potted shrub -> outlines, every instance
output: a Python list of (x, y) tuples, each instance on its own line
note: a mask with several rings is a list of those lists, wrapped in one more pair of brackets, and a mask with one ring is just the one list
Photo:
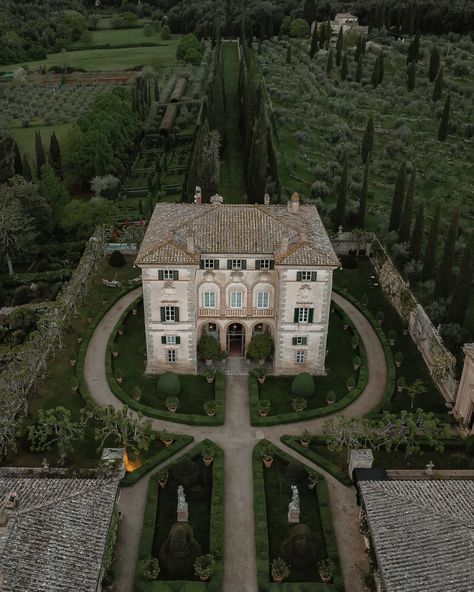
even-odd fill
[(202, 449), (201, 454), (203, 461), (206, 466), (210, 466), (213, 461), (215, 454), (215, 447), (210, 444), (208, 444)]
[(165, 399), (165, 405), (169, 412), (175, 413), (177, 410), (179, 406), (180, 402), (179, 398), (176, 396), (170, 396)]
[(209, 335), (202, 335), (198, 342), (197, 349), (198, 356), (200, 359), (204, 359), (207, 365), (211, 365), (213, 360), (218, 358), (221, 352), (219, 343), (213, 336)]
[(319, 479), (319, 475), (316, 471), (309, 469), (307, 470), (308, 476), (308, 487), (310, 490), (314, 489)]
[(268, 374), (268, 369), (264, 366), (260, 366), (256, 368), (255, 368), (253, 372), (254, 375), (259, 383), (262, 384), (265, 382), (266, 377)]
[(269, 442), (262, 441), (260, 444), (260, 454), (265, 467), (269, 469), (272, 465), (274, 456), (275, 449), (273, 445)]
[(164, 429), (159, 432), (159, 437), (160, 441), (164, 444), (166, 448), (169, 448), (172, 444), (174, 440), (172, 435), (165, 429)]
[(159, 563), (157, 558), (151, 556), (141, 560), (139, 566), (139, 572), (142, 577), (147, 580), (156, 580), (160, 572), (160, 568)]
[(367, 295), (365, 293), (361, 298), (361, 304), (365, 307), (367, 307), (369, 300)]
[(260, 416), (267, 416), (270, 410), (271, 404), (272, 403), (268, 400), (262, 399), (258, 401), (258, 412)]
[(271, 574), (274, 582), (281, 582), (289, 576), (289, 567), (285, 561), (279, 557), (272, 561), (271, 568)]
[(251, 339), (247, 349), (247, 355), (250, 359), (259, 360), (259, 364), (263, 364), (266, 359), (270, 356), (273, 350), (273, 341), (269, 333), (263, 333), (259, 334), (255, 334)]
[(398, 369), (402, 364), (403, 360), (404, 357), (402, 352), (397, 352), (394, 357), (395, 364)]
[(388, 333), (388, 337), (389, 343), (392, 347), (395, 343), (396, 338), (396, 334), (395, 330), (391, 329)]
[(197, 577), (202, 581), (207, 581), (211, 576), (214, 570), (215, 562), (213, 554), (209, 554), (203, 555), (197, 557), (194, 562), (194, 572)]
[(353, 335), (353, 336), (351, 339), (351, 345), (354, 350), (358, 348), (359, 344), (359, 340), (357, 336), (358, 335)]
[(71, 387), (71, 390), (76, 393), (79, 387), (79, 382), (76, 376), (74, 376), (76, 375), (72, 376), (70, 383)]
[(348, 390), (349, 391), (353, 390), (355, 386), (355, 380), (353, 376), (351, 376), (347, 379), (346, 384), (346, 386)]
[(122, 384), (123, 380), (123, 373), (121, 369), (117, 367), (114, 371), (114, 377), (116, 381), (118, 384)]
[(205, 376), (208, 383), (211, 384), (214, 382), (216, 371), (214, 368), (210, 368), (205, 372)]
[(376, 315), (376, 319), (381, 326), (384, 320), (384, 313), (382, 311), (378, 311)]
[(353, 367), (356, 371), (360, 368), (361, 364), (361, 359), (359, 356), (355, 356), (353, 359)]
[(311, 434), (308, 430), (304, 430), (301, 436), (300, 437), (300, 443), (303, 447), (308, 448), (310, 443), (311, 443), (312, 438)]
[(71, 367), (75, 367), (77, 360), (77, 353), (74, 349), (70, 354), (69, 360)]
[(205, 402), (203, 406), (205, 413), (209, 416), (215, 416), (216, 412), (216, 401), (214, 400), (210, 400)]
[(402, 376), (397, 379), (397, 392), (401, 393), (406, 387), (406, 381), (404, 377)]
[(160, 470), (158, 474), (158, 482), (160, 486), (162, 489), (166, 487), (169, 475), (169, 472), (167, 468)]
[(138, 309), (135, 307), (133, 307), (132, 310), (132, 315), (135, 316), (137, 315)]
[(346, 332), (349, 329), (350, 325), (350, 321), (348, 317), (344, 315), (343, 318), (343, 328)]
[(307, 400), (301, 397), (296, 397), (292, 399), (292, 407), (293, 411), (299, 413), (303, 412), (306, 408), (307, 406)]
[(138, 402), (141, 399), (142, 393), (141, 389), (138, 386), (134, 385), (131, 391), (131, 395), (134, 400)]
[(326, 396), (326, 400), (328, 405), (332, 405), (336, 400), (336, 394), (334, 390), (332, 390), (328, 392)]
[(332, 580), (335, 570), (335, 563), (329, 558), (322, 560), (318, 563), (319, 574), (321, 579), (324, 583), (328, 583)]
[(82, 343), (83, 339), (83, 337), (82, 336), (78, 336), (77, 339), (77, 343), (80, 344)]
[(124, 334), (124, 328), (123, 324), (120, 324), (117, 329), (117, 332), (119, 336), (123, 336)]
[(117, 358), (119, 355), (118, 345), (115, 343), (113, 343), (111, 349), (113, 357)]

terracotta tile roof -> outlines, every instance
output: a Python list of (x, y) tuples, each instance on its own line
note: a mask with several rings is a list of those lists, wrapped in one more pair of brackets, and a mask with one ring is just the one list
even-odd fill
[(416, 481), (402, 480), (363, 481), (359, 483), (380, 571), (387, 592), (469, 592), (474, 590), (474, 481), (438, 480), (422, 480)]
[[(186, 258), (169, 248), (171, 243), (181, 248), (194, 260), (199, 260), (199, 254), (251, 254), (274, 255), (282, 265), (309, 265), (337, 267), (339, 262), (315, 206), (309, 205), (300, 205), (297, 212), (292, 214), (286, 206), (275, 205), (193, 204), (182, 204), (162, 203), (157, 205), (149, 224), (136, 261), (137, 265), (162, 263), (175, 264)], [(186, 251), (186, 238), (191, 232), (194, 237), (196, 252), (191, 254)], [(282, 243), (286, 240), (288, 247), (282, 253)], [(286, 253), (290, 259), (285, 260)]]
[(58, 478), (39, 476), (14, 476), (0, 472), (0, 502), (11, 492), (17, 493), (18, 506), (10, 512), (7, 526), (0, 529), (0, 572), (3, 576), (2, 592), (95, 592), (101, 571), (102, 561), (118, 487), (118, 480), (104, 479)]

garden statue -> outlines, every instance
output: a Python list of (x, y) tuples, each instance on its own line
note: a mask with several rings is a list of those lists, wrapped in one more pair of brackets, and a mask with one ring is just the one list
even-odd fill
[(161, 547), (159, 553), (159, 563), (168, 578), (192, 578), (194, 571), (194, 561), (201, 553), (201, 548), (198, 542), (194, 539), (192, 527), (188, 524), (178, 522), (173, 525), (167, 538)]
[(180, 485), (177, 491), (178, 495), (177, 514), (177, 522), (188, 522), (188, 504), (185, 497), (183, 485)]
[(425, 472), (428, 476), (432, 476), (433, 475), (434, 463), (430, 460), (428, 464), (427, 464), (425, 468)]
[(288, 506), (288, 523), (298, 523), (299, 521), (300, 509), (300, 505), (298, 489), (296, 485), (291, 485), (292, 493), (292, 499)]
[(291, 530), (289, 539), (285, 540), (281, 546), (280, 553), (282, 558), (296, 570), (302, 570), (313, 566), (316, 560), (316, 548), (312, 540), (312, 534), (310, 528), (305, 524), (296, 524)]

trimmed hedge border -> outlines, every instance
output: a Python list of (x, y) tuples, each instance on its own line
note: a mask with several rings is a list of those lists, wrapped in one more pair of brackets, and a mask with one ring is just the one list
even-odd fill
[[(137, 573), (135, 592), (218, 592), (222, 589), (224, 541), (224, 454), (223, 450), (209, 440), (205, 439), (188, 453), (191, 458), (198, 455), (205, 446), (212, 444), (217, 451), (212, 464), (213, 472), (213, 485), (210, 514), (210, 551), (215, 557), (215, 569), (210, 582), (192, 581), (168, 581), (164, 580), (146, 581), (141, 579)], [(159, 499), (158, 475), (153, 475), (149, 483), (142, 530), (139, 544), (138, 561), (150, 556), (154, 538), (156, 518)]]
[(251, 422), (251, 426), (271, 426), (283, 424), (299, 422), (326, 416), (340, 411), (355, 401), (362, 393), (365, 389), (368, 381), (368, 368), (367, 353), (362, 340), (354, 325), (346, 313), (335, 302), (331, 302), (337, 309), (343, 320), (347, 322), (354, 335), (359, 336), (359, 356), (362, 362), (359, 371), (357, 385), (341, 399), (332, 404), (325, 407), (319, 407), (315, 409), (306, 410), (301, 413), (291, 412), (261, 417), (258, 413), (259, 392), (257, 379), (250, 375), (248, 381), (249, 399)]
[(164, 462), (195, 440), (192, 436), (169, 433), (173, 438), (173, 443), (169, 448), (165, 448), (156, 454), (150, 457), (141, 465), (135, 470), (125, 475), (120, 484), (125, 487), (131, 486), (138, 482), (141, 478), (153, 469), (158, 465)]
[(120, 386), (115, 379), (112, 367), (112, 346), (117, 336), (118, 328), (124, 321), (132, 309), (136, 307), (138, 301), (143, 298), (140, 296), (128, 306), (121, 315), (108, 340), (106, 354), (106, 374), (108, 383), (111, 390), (116, 397), (130, 408), (147, 416), (175, 423), (182, 424), (205, 426), (214, 426), (223, 425), (224, 419), (225, 378), (223, 374), (218, 372), (215, 378), (215, 389), (216, 411), (215, 416), (199, 415), (195, 414), (173, 413), (155, 408), (136, 401), (125, 391)]
[[(257, 563), (257, 576), (259, 592), (344, 592), (343, 581), (329, 501), (329, 495), (325, 477), (321, 475), (315, 490), (315, 495), (318, 506), (328, 556), (336, 563), (336, 573), (332, 585), (319, 582), (297, 582), (275, 583), (269, 581), (270, 561), (269, 552), (266, 501), (264, 487), (264, 467), (258, 450), (259, 444), (254, 447), (252, 458), (254, 481), (254, 505)], [(278, 447), (275, 454), (287, 462), (295, 463), (295, 459)]]

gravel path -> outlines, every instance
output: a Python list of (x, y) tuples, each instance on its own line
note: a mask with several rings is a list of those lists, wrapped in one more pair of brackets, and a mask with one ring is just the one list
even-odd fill
[[(294, 451), (281, 444), (280, 437), (285, 434), (299, 434), (306, 428), (313, 432), (321, 432), (325, 417), (289, 425), (260, 428), (250, 427), (247, 381), (245, 376), (229, 376), (227, 380), (224, 425), (217, 427), (183, 426), (174, 423), (153, 419), (154, 429), (166, 428), (171, 431), (180, 431), (193, 436), (196, 441), (167, 462), (173, 462), (203, 438), (210, 438), (225, 451), (225, 500), (224, 592), (257, 592), (255, 540), (253, 500), (252, 451), (259, 437), (265, 436), (298, 460), (324, 473), (328, 483), (334, 524), (345, 584), (347, 592), (364, 592), (363, 575), (369, 569), (361, 535), (358, 531), (358, 510), (353, 489), (345, 486)], [(132, 487), (122, 489), (119, 503), (122, 514), (117, 547), (117, 592), (132, 592), (149, 475)], [(121, 298), (106, 314), (97, 327), (90, 341), (86, 355), (84, 369), (87, 388), (98, 405), (120, 407), (121, 403), (113, 394), (108, 385), (105, 370), (105, 360), (107, 341), (121, 314), (141, 293), (140, 287)], [(332, 298), (349, 316), (359, 332), (367, 351), (369, 370), (368, 384), (361, 396), (340, 413), (349, 416), (362, 415), (370, 411), (382, 399), (387, 377), (387, 372), (383, 350), (373, 328), (357, 308), (336, 293)]]

